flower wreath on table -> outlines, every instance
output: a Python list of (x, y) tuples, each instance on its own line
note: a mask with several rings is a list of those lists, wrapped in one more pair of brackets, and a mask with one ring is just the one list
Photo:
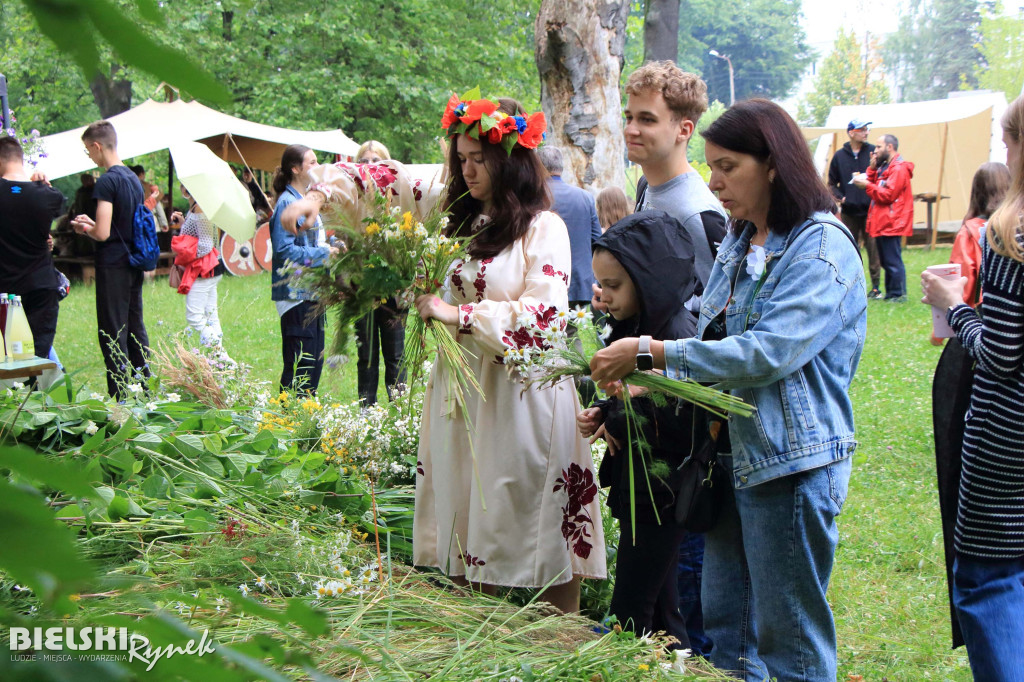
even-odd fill
[(446, 137), (450, 138), (457, 134), (466, 134), (475, 139), (501, 145), (509, 155), (516, 143), (527, 149), (535, 149), (544, 142), (546, 135), (546, 120), (543, 112), (536, 112), (528, 116), (520, 115), (510, 115), (498, 110), (498, 104), (486, 99), (482, 99), (478, 86), (462, 95), (454, 94), (450, 97), (440, 124), (446, 132)]

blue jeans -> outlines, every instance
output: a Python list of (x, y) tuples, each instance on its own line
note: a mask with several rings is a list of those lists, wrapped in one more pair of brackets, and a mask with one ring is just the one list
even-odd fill
[(712, 648), (712, 643), (705, 633), (701, 597), (701, 585), (705, 544), (703, 533), (687, 533), (679, 544), (677, 585), (679, 601), (679, 610), (685, 621), (691, 649), (694, 655), (708, 656)]
[(1018, 682), (1024, 679), (1024, 558), (1002, 561), (983, 561), (959, 555), (954, 564), (953, 601), (967, 648), (972, 672), (976, 682)]
[(897, 236), (889, 237), (880, 236), (875, 239), (881, 265), (885, 272), (885, 298), (889, 299), (907, 295), (905, 269), (902, 257), (902, 237)]
[[(825, 466), (771, 480), (761, 484), (738, 490), (729, 489), (718, 524), (706, 534), (702, 597), (706, 631), (713, 643), (711, 660), (719, 669), (738, 672), (748, 682), (761, 682), (772, 677), (780, 682), (802, 681), (835, 682), (837, 671), (836, 635), (833, 617), (826, 596), (838, 538), (836, 521), (846, 497), (852, 464), (851, 457)], [(732, 468), (732, 456), (720, 457), (727, 472)]]

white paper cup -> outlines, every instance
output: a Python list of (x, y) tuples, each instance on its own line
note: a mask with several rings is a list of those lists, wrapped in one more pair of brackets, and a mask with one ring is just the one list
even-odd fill
[[(957, 335), (948, 324), (946, 320), (946, 309), (941, 309), (932, 305), (933, 331), (933, 335), (937, 338), (950, 338)], [(928, 266), (926, 271), (943, 279), (949, 281), (953, 281), (958, 280), (961, 276), (961, 267), (959, 263), (947, 263), (947, 264)]]

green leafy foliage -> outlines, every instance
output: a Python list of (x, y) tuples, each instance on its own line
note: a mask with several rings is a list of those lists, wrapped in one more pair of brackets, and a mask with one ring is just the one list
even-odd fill
[(981, 39), (979, 49), (986, 66), (977, 65), (975, 71), (979, 87), (1004, 92), (1009, 101), (1024, 93), (1024, 41), (1020, 40), (1024, 32), (1024, 14), (1012, 15), (1001, 13), (1001, 9), (998, 5), (995, 9), (987, 10), (982, 14), (980, 27)]
[(801, 3), (797, 0), (750, 0), (746, 2), (720, 2), (716, 0), (682, 0), (680, 11), (680, 32), (679, 65), (686, 70), (701, 74), (708, 84), (709, 99), (729, 102), (729, 68), (724, 60), (707, 54), (712, 49), (731, 58), (734, 70), (736, 100), (756, 96), (780, 99), (789, 94), (813, 58), (799, 20)]
[[(39, 31), (73, 59), (87, 80), (105, 70), (101, 55), (102, 39), (124, 62), (199, 96), (220, 102), (227, 101), (228, 91), (204, 70), (196, 65), (181, 51), (163, 46), (122, 12), (122, 8), (108, 0), (65, 0), (58, 2), (43, 0), (21, 0), (36, 21)], [(153, 0), (136, 0), (136, 8), (147, 21), (159, 20), (161, 16)]]
[(885, 103), (890, 100), (888, 89), (878, 75), (881, 62), (874, 45), (870, 45), (866, 56), (862, 57), (860, 45), (853, 29), (840, 29), (832, 52), (825, 58), (814, 82), (814, 89), (801, 104), (799, 119), (810, 125), (822, 126), (833, 106), (844, 105)]
[(979, 0), (913, 0), (909, 9), (901, 18), (897, 31), (886, 40), (883, 51), (887, 67), (894, 75), (897, 83), (896, 100), (907, 102), (946, 98), (950, 92), (978, 87), (977, 70), (984, 65), (984, 58), (979, 49), (981, 20)]

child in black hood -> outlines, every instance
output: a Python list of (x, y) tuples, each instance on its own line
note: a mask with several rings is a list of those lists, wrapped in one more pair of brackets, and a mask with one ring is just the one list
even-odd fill
[[(692, 405), (671, 399), (659, 406), (651, 398), (639, 395), (631, 400), (649, 449), (642, 455), (636, 438), (632, 444), (635, 498), (636, 536), (634, 543), (629, 493), (629, 475), (626, 418), (620, 398), (597, 401), (577, 417), (582, 435), (604, 438), (610, 447), (599, 468), (601, 487), (610, 487), (608, 503), (614, 517), (620, 521), (620, 537), (616, 566), (616, 578), (610, 610), (624, 627), (642, 633), (664, 631), (679, 640), (682, 648), (690, 648), (685, 619), (679, 612), (677, 581), (678, 547), (687, 532), (674, 521), (675, 494), (679, 486), (677, 469), (689, 452), (693, 425)], [(646, 335), (658, 340), (693, 337), (697, 319), (684, 306), (696, 287), (693, 244), (683, 225), (663, 211), (646, 211), (623, 218), (593, 244), (593, 271), (602, 289), (602, 302), (607, 303), (611, 327), (609, 342), (619, 338)]]

